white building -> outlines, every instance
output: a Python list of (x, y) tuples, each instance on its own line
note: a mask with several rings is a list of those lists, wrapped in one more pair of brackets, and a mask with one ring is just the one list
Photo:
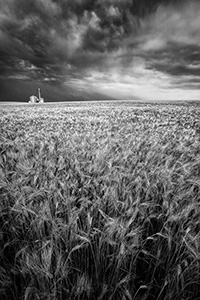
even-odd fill
[(35, 96), (33, 95), (29, 97), (29, 103), (38, 103), (38, 98)]
[(38, 97), (34, 95), (33, 95), (29, 97), (29, 103), (44, 103), (44, 98), (41, 97), (40, 87), (39, 89), (38, 87)]

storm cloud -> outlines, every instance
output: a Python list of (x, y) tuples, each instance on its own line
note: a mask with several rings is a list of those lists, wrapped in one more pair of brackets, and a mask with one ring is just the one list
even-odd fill
[(63, 86), (77, 90), (89, 91), (106, 94), (110, 97), (156, 99), (189, 98), (197, 99), (200, 95), (198, 81), (200, 77), (200, 3), (196, 0), (173, 1), (168, 0), (35, 0), (0, 0), (0, 80), (12, 80), (39, 83), (59, 83)]

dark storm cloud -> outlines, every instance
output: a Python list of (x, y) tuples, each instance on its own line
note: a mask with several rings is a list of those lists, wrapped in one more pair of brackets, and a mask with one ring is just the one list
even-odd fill
[[(74, 79), (75, 81), (83, 79), (93, 78), (89, 71), (102, 72), (102, 77), (112, 71), (122, 75), (126, 74), (135, 78), (149, 76), (155, 71), (156, 81), (159, 72), (173, 77), (178, 76), (189, 76), (191, 81), (196, 77), (200, 76), (199, 72), (200, 50), (200, 23), (199, 19), (200, 7), (199, 1), (194, 0), (79, 0), (0, 0), (0, 76), (13, 79), (36, 80), (49, 82), (54, 81), (61, 81), (66, 82)], [(141, 62), (141, 68), (135, 62)]]
[(190, 66), (179, 64), (181, 63), (176, 63), (173, 67), (161, 64), (155, 64), (154, 66), (157, 70), (168, 73), (168, 74), (176, 76), (181, 76), (190, 75), (200, 77), (200, 65), (197, 66), (193, 65), (188, 65)]
[(200, 77), (200, 46), (196, 45), (177, 44), (173, 42), (168, 44), (164, 49), (158, 50), (154, 52), (144, 53), (144, 57), (146, 61), (147, 69), (155, 69), (164, 73), (175, 76), (183, 76), (188, 75)]
[(126, 0), (66, 0), (28, 0), (0, 0), (0, 31), (1, 53), (0, 59), (3, 63), (6, 56), (26, 60), (39, 67), (69, 60), (78, 50), (98, 52), (110, 51), (116, 49), (120, 46), (120, 40), (137, 30), (137, 18), (141, 15), (152, 10), (162, 1)]
[(200, 11), (200, 3), (197, 1), (182, 1), (182, 5), (178, 4), (174, 5), (160, 5), (157, 10), (153, 13), (140, 20), (140, 27), (135, 37), (130, 36), (126, 42), (126, 56), (122, 57), (130, 62), (130, 58), (139, 56), (145, 63), (146, 70), (151, 70), (170, 77), (172, 88), (178, 79), (175, 77), (181, 77), (182, 83), (179, 87), (188, 86), (194, 82), (194, 87), (197, 88), (197, 84), (195, 82), (196, 78), (200, 78), (200, 21), (199, 17)]
[[(105, 33), (101, 29), (99, 25), (99, 19), (92, 9), (94, 5), (94, 1), (71, 1), (31, 0), (27, 1), (23, 0), (14, 1), (14, 0), (0, 1), (0, 57), (1, 73), (11, 75), (15, 72), (31, 71), (26, 68), (26, 64), (22, 65), (19, 71), (19, 60), (28, 62), (33, 66), (31, 75), (34, 75), (34, 70), (39, 76), (43, 73), (54, 71), (56, 66), (58, 73), (62, 73), (63, 67), (65, 70), (65, 62), (67, 67), (70, 61), (81, 47), (88, 49), (95, 50), (92, 40), (99, 41), (99, 48), (95, 47), (98, 52), (101, 47), (100, 42), (104, 44)], [(88, 39), (84, 37), (88, 32)]]
[[(22, 0), (14, 1), (7, 1), (1, 2), (0, 9), (0, 30), (1, 52), (1, 61), (7, 63), (6, 57), (10, 58), (14, 61), (17, 59), (28, 61), (35, 66), (39, 68), (45, 68), (63, 61), (67, 59), (79, 45), (79, 40), (84, 29), (84, 26), (79, 25), (79, 21), (75, 14), (71, 13), (71, 17), (66, 19), (62, 18), (62, 15), (65, 10), (61, 10), (61, 6), (50, 0), (42, 0), (26, 1)], [(68, 14), (70, 12), (66, 10)]]

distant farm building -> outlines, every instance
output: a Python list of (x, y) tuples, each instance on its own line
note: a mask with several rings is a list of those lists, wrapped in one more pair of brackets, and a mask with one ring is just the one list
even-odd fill
[(29, 103), (44, 103), (44, 98), (41, 97), (40, 87), (39, 89), (38, 87), (38, 97), (34, 95), (33, 95), (29, 97)]

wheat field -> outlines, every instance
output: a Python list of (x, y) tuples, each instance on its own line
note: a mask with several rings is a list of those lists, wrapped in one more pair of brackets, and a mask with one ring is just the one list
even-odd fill
[(197, 105), (185, 103), (174, 104), (122, 102), (85, 102), (33, 105), (2, 105), (0, 112), (0, 299), (31, 300), (148, 300), (155, 299), (172, 300), (200, 299), (200, 109)]

